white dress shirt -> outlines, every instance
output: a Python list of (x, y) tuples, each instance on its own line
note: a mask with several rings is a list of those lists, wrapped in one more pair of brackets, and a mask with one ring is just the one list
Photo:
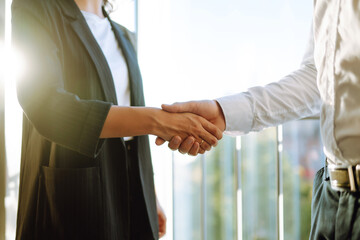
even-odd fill
[(325, 155), (329, 158), (329, 163), (341, 165), (354, 165), (360, 163), (360, 2), (356, 0), (315, 0), (313, 26), (307, 50), (300, 68), (278, 82), (270, 84), (264, 87), (257, 87), (251, 88), (246, 92), (217, 99), (224, 112), (226, 123), (226, 133), (233, 134), (243, 134), (252, 131), (258, 131), (264, 128), (277, 125), (288, 121), (320, 114), (321, 132)]

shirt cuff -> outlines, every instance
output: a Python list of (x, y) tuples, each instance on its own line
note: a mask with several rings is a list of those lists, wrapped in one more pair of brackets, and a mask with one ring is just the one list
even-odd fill
[(225, 119), (226, 124), (226, 128), (224, 133), (228, 135), (240, 135), (245, 134), (251, 131), (253, 123), (253, 114), (250, 97), (247, 93), (239, 93), (241, 94), (232, 95), (223, 97), (216, 99), (223, 111)]

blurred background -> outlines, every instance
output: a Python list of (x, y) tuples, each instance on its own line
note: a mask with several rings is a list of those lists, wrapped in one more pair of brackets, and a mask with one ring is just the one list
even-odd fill
[[(307, 0), (137, 0), (115, 0), (112, 18), (138, 34), (138, 56), (142, 73), (147, 106), (158, 107), (163, 103), (188, 100), (211, 99), (243, 91), (252, 86), (277, 81), (299, 67), (306, 46), (312, 18), (312, 0)], [(308, 239), (310, 228), (310, 212), (313, 177), (316, 171), (322, 167), (324, 159), (320, 137), (318, 119), (305, 119), (288, 123), (275, 128), (269, 128), (261, 132), (235, 137), (225, 136), (218, 146), (203, 156), (193, 157), (173, 152), (165, 146), (158, 147), (154, 145), (155, 137), (150, 135), (157, 193), (168, 219), (168, 230), (164, 240), (302, 239)], [(0, 0), (0, 196), (0, 239), (14, 239), (15, 233), (20, 161), (22, 112), (16, 100), (15, 87), (16, 77), (27, 64), (21, 62), (21, 54), (11, 47), (11, 0)]]

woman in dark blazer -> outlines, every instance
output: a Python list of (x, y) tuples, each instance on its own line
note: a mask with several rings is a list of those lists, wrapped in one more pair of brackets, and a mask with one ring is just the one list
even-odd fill
[[(183, 114), (171, 114), (155, 108), (144, 108), (143, 88), (135, 50), (132, 44), (133, 35), (123, 27), (111, 21), (106, 12), (102, 8), (102, 0), (14, 0), (12, 7), (13, 40), (16, 47), (20, 48), (28, 62), (27, 71), (18, 83), (18, 98), (24, 112), (22, 151), (17, 228), (17, 239), (136, 239), (143, 240), (159, 238), (158, 218), (150, 152), (147, 134), (152, 134), (169, 141), (173, 136), (180, 136), (182, 140), (191, 135), (195, 150), (202, 148), (207, 149), (221, 138), (221, 132), (213, 125), (201, 117), (187, 113)], [(126, 61), (130, 91), (131, 106), (118, 106), (112, 71), (99, 45), (80, 10), (91, 12), (101, 18), (108, 18), (115, 37)], [(133, 136), (132, 140), (125, 142), (123, 137)]]

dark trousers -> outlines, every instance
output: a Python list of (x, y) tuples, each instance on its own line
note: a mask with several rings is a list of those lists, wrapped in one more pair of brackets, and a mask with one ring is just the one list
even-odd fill
[(126, 141), (127, 153), (127, 162), (129, 177), (129, 214), (130, 240), (143, 240), (152, 239), (152, 233), (146, 207), (140, 178), (139, 173), (139, 162), (137, 150), (136, 141)]
[(311, 227), (310, 240), (319, 239), (333, 239), (337, 240), (360, 239), (360, 194), (346, 191), (342, 192), (331, 189), (330, 181), (324, 167), (317, 172), (314, 182), (311, 215)]

